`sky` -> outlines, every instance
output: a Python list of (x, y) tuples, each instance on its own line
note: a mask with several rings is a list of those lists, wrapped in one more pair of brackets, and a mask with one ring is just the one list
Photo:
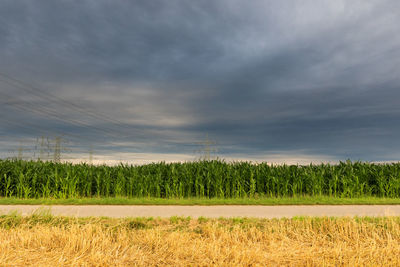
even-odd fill
[(335, 162), (346, 159), (368, 161), (398, 161), (400, 157), (400, 34), (400, 2), (395, 0), (329, 1), (294, 0), (270, 1), (212, 0), (192, 1), (176, 0), (128, 1), (116, 0), (56, 1), (2, 0), (0, 5), (0, 154), (2, 158), (16, 155), (19, 148), (25, 156), (37, 157), (42, 135), (54, 146), (54, 137), (62, 136), (62, 152), (66, 160), (86, 160), (92, 149), (94, 159), (100, 162), (130, 161), (136, 163), (158, 161), (182, 161), (191, 160), (201, 156), (206, 135), (212, 143), (213, 156), (225, 159), (260, 161), (283, 163)]

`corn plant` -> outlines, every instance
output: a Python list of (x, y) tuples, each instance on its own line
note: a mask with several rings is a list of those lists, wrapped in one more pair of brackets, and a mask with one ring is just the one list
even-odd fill
[(95, 166), (83, 164), (78, 164), (13, 160), (0, 160), (0, 197), (39, 198), (112, 197), (110, 196), (139, 197), (184, 198), (189, 197), (212, 198), (235, 198), (263, 196), (268, 197), (317, 196), (350, 197), (362, 197), (367, 196), (400, 198), (400, 163), (386, 164), (378, 164), (346, 161), (335, 165), (326, 164), (301, 166), (295, 165), (270, 165), (266, 163), (254, 164), (247, 162), (204, 161), (181, 163), (168, 163), (162, 162), (139, 166), (131, 165), (105, 166)]

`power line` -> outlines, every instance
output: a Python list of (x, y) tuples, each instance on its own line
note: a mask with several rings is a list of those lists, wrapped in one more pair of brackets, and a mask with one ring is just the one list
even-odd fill
[[(116, 119), (112, 119), (104, 114), (98, 114), (60, 97), (55, 96), (38, 88), (0, 72), (0, 81), (29, 93), (34, 96), (49, 101), (69, 106), (72, 111), (78, 111), (91, 117), (99, 119), (110, 123), (114, 125), (121, 126), (126, 129), (131, 130), (127, 125)], [(65, 118), (64, 113), (62, 116), (47, 107), (42, 106), (39, 108), (34, 106), (26, 100), (24, 104), (18, 101), (8, 101), (8, 105), (12, 107), (27, 111), (33, 111), (34, 113), (57, 119), (59, 121), (65, 122), (85, 129), (94, 130), (100, 133), (105, 133), (106, 136), (117, 139), (122, 139), (129, 138), (133, 136), (130, 132), (127, 136), (124, 131), (116, 134), (116, 129), (112, 129), (104, 127), (99, 127), (86, 123), (81, 120), (71, 119)], [(3, 93), (8, 99), (10, 96)]]
[[(55, 136), (66, 135), (59, 131), (49, 130), (45, 130), (41, 128), (34, 124), (28, 122), (20, 123), (17, 121), (8, 119), (0, 116), (0, 120), (8, 125), (13, 125), (19, 129), (18, 131), (25, 133), (31, 136), (37, 133), (41, 134), (42, 136), (46, 136), (50, 135)], [(93, 149), (93, 138), (90, 137), (80, 136), (73, 134), (66, 134), (70, 140), (74, 140), (78, 142), (78, 143), (74, 142), (69, 146), (74, 153), (86, 154), (88, 153), (87, 149), (81, 149), (79, 143), (85, 141), (89, 141), (91, 149)], [(122, 146), (111, 141), (102, 141), (100, 146), (108, 145), (116, 147)], [(10, 137), (9, 135), (1, 135), (9, 139)], [(77, 145), (75, 147), (74, 143)], [(84, 145), (87, 146), (87, 143)]]
[[(41, 142), (38, 141), (38, 138), (36, 138), (36, 145), (34, 151), (38, 152), (38, 159), (50, 159), (50, 151), (52, 150), (49, 138), (45, 138), (44, 136), (48, 136), (48, 132), (45, 131), (37, 127), (26, 125), (27, 124), (22, 125), (10, 120), (5, 119), (0, 117), (0, 121), (4, 121), (10, 124), (13, 124), (23, 129), (25, 133), (32, 134), (32, 129), (42, 133)], [(81, 154), (87, 154), (89, 150), (81, 148), (81, 145), (78, 144), (73, 142), (72, 144), (68, 145), (69, 151), (64, 146), (63, 152), (66, 153), (71, 152)], [(89, 153), (93, 154), (93, 149), (93, 144), (90, 144)], [(83, 141), (85, 138), (76, 137), (77, 141)], [(118, 146), (109, 142), (103, 143), (102, 145), (106, 144), (113, 145), (116, 147)], [(50, 135), (57, 136), (64, 135), (58, 133), (54, 133)], [(57, 160), (61, 157), (53, 155), (53, 159)], [(9, 139), (10, 139), (10, 135), (1, 135)], [(31, 151), (31, 149), (24, 149), (24, 151)], [(15, 138), (16, 141), (21, 139), (19, 138)], [(35, 153), (32, 157), (35, 158)], [(62, 159), (65, 159), (64, 155)], [(85, 139), (90, 140), (90, 138)], [(47, 155), (44, 154), (47, 153)], [(21, 142), (20, 145), (21, 147)], [(15, 149), (14, 152), (15, 154)]]
[(208, 132), (204, 141), (197, 142), (196, 144), (199, 144), (204, 146), (200, 149), (195, 151), (202, 153), (205, 160), (210, 160), (211, 158), (211, 152), (217, 152), (217, 149), (212, 147), (212, 146), (217, 144), (216, 141), (210, 140), (208, 134)]
[(52, 94), (48, 92), (43, 92), (43, 90), (39, 88), (33, 86), (25, 82), (12, 77), (3, 73), (0, 73), (0, 80), (10, 85), (15, 86), (37, 97), (43, 98), (49, 101), (62, 103), (70, 107), (70, 109), (77, 111), (77, 110), (81, 113), (83, 113), (93, 118), (96, 118), (110, 123), (117, 126), (126, 128), (128, 130), (132, 130), (126, 126), (126, 124), (114, 118), (111, 118), (106, 115), (101, 113), (97, 114), (94, 112), (86, 108), (69, 101), (61, 97)]
[[(103, 133), (113, 138), (118, 138), (118, 136), (117, 136), (110, 131), (105, 129), (100, 128), (77, 120), (72, 119), (68, 119), (52, 111), (47, 108), (43, 107), (32, 107), (30, 108), (19, 103), (15, 102), (2, 102), (5, 104), (9, 106), (14, 107), (21, 110), (28, 111), (36, 113), (38, 113), (47, 117), (55, 118), (57, 120), (71, 124), (76, 126), (81, 127)], [(8, 98), (14, 98), (4, 93), (0, 93), (2, 95)], [(25, 103), (27, 103), (32, 105), (31, 103), (27, 102)]]
[[(71, 120), (64, 118), (60, 117), (60, 115), (53, 113), (47, 109), (40, 107), (32, 107), (31, 103), (27, 102), (27, 105), (24, 105), (20, 102), (14, 100), (15, 98), (4, 93), (0, 93), (10, 100), (6, 102), (6, 103), (13, 108), (19, 109), (19, 110), (31, 112), (42, 115), (52, 118), (57, 118), (57, 120), (71, 124), (79, 127), (83, 129), (92, 130), (92, 127), (96, 129), (99, 134), (105, 131), (99, 128), (75, 120)], [(28, 123), (21, 124), (17, 122), (8, 120), (3, 117), (0, 117), (0, 120), (5, 120), (9, 123), (13, 124), (26, 129), (33, 129), (42, 133), (48, 134), (43, 129), (39, 128), (35, 125)], [(51, 130), (53, 132), (57, 134), (65, 134), (76, 139), (81, 141), (81, 139), (89, 141), (93, 141), (93, 137), (86, 137), (79, 135), (74, 134)], [(117, 146), (121, 146), (112, 141), (108, 141), (102, 140), (103, 144), (107, 144)], [(113, 135), (106, 131), (106, 135), (116, 139), (124, 137)]]
[[(20, 99), (9, 95), (3, 92), (0, 93), (5, 101), (1, 101), (9, 107), (15, 109), (25, 112), (33, 113), (40, 116), (38, 118), (42, 119), (44, 117), (55, 119), (59, 122), (65, 123), (79, 128), (76, 129), (84, 129), (95, 132), (114, 139), (119, 139), (119, 140), (131, 137), (133, 134), (126, 135), (127, 131), (121, 131), (121, 128), (131, 131), (131, 129), (127, 124), (115, 119), (101, 113), (96, 113), (86, 108), (54, 95), (41, 89), (2, 73), (0, 73), (0, 82), (21, 90), (36, 98), (45, 102), (49, 102), (57, 105), (65, 110), (66, 109), (77, 113), (82, 116), (78, 119), (67, 118), (64, 113), (60, 113), (58, 109), (54, 109), (53, 106), (37, 105), (34, 102), (27, 100), (20, 101)], [(37, 132), (47, 135), (48, 131), (44, 130), (35, 124), (24, 122), (18, 122), (12, 121), (0, 116), (0, 120), (6, 121), (18, 127), (30, 130), (33, 129)], [(118, 126), (118, 130), (94, 125), (81, 120), (88, 117), (97, 119), (97, 121), (106, 122), (111, 125)], [(67, 133), (62, 133), (59, 131), (49, 130), (57, 135), (66, 134), (74, 139), (81, 141), (85, 139), (89, 141), (93, 141), (93, 138), (77, 135), (69, 132)], [(116, 144), (113, 142), (103, 140), (103, 145), (107, 144), (121, 147), (121, 144)]]
[[(66, 118), (53, 109), (43, 106), (39, 107), (35, 106), (29, 101), (19, 101), (16, 98), (6, 94), (3, 91), (3, 99), (7, 99), (9, 100), (3, 103), (9, 106), (22, 110), (27, 111), (31, 111), (37, 114), (38, 113), (47, 117), (51, 117), (64, 122), (87, 129), (94, 130), (105, 133), (107, 136), (118, 139), (132, 137), (132, 134), (124, 135), (126, 133), (120, 132), (119, 135), (115, 135), (116, 129), (105, 127), (101, 128), (84, 122), (80, 120), (74, 119), (70, 119)], [(30, 91), (34, 96), (41, 98), (45, 98), (49, 101), (54, 101), (42, 93), (38, 95)], [(22, 86), (15, 85), (1, 79), (0, 79), (0, 81), (6, 82), (10, 85), (20, 87)], [(102, 116), (96, 115), (97, 118), (107, 117), (103, 115)], [(126, 128), (126, 126), (121, 123), (119, 125)], [(95, 113), (91, 112), (91, 116), (94, 116)], [(110, 119), (104, 119), (107, 121), (112, 122)], [(71, 103), (73, 106), (78, 106), (72, 103)], [(0, 73), (0, 76), (5, 75)], [(20, 89), (26, 89), (25, 87)], [(52, 98), (56, 98), (54, 95)], [(62, 102), (67, 102), (66, 100)]]
[[(87, 153), (88, 150), (80, 149), (81, 145), (78, 144), (85, 140), (86, 142), (85, 146), (88, 146), (88, 142), (93, 148), (93, 137), (89, 137), (72, 134), (64, 134), (63, 132), (51, 130), (50, 131), (44, 130), (31, 123), (19, 123), (15, 121), (11, 120), (5, 118), (0, 116), (0, 120), (8, 124), (14, 125), (19, 128), (19, 131), (23, 130), (22, 132), (32, 136), (33, 135), (37, 135), (32, 133), (38, 133), (45, 136), (49, 135), (54, 136), (66, 135), (71, 141), (78, 141), (74, 142), (78, 147), (71, 145), (70, 146), (74, 152), (83, 153)], [(121, 147), (121, 145), (116, 143), (112, 141), (101, 141), (101, 146), (108, 145), (112, 147)], [(2, 135), (6, 137), (9, 137), (9, 135)]]

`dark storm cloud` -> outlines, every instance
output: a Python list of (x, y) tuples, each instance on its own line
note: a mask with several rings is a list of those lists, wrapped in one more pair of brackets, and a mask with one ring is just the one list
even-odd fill
[[(2, 17), (9, 26), (8, 43), (5, 48), (12, 56), (16, 56), (21, 60), (29, 60), (39, 64), (39, 58), (49, 64), (41, 67), (57, 73), (58, 69), (64, 70), (61, 74), (78, 76), (77, 72), (103, 79), (116, 79), (120, 78), (144, 80), (170, 79), (181, 79), (197, 76), (199, 71), (204, 72), (204, 66), (217, 57), (221, 56), (222, 44), (217, 44), (224, 41), (224, 35), (228, 35), (224, 28), (212, 29), (215, 25), (220, 24), (218, 17), (219, 12), (218, 8), (212, 9), (213, 3), (209, 2), (210, 14), (205, 7), (193, 6), (180, 2), (153, 1), (149, 3), (142, 1), (128, 3), (124, 1), (116, 1), (112, 3), (105, 1), (87, 1), (83, 3), (67, 1), (62, 2), (44, 1), (42, 5), (26, 3), (19, 11), (23, 13), (23, 19), (8, 13), (17, 8), (7, 8), (1, 9), (9, 14), (9, 19)], [(65, 63), (54, 71), (53, 67), (61, 63)], [(225, 27), (229, 28), (233, 26), (227, 20)], [(81, 67), (74, 70), (65, 70), (73, 67)]]
[[(23, 92), (0, 80), (4, 100), (22, 101), (21, 106), (4, 105), (0, 108), (4, 121), (25, 122), (23, 130), (10, 124), (2, 130), (4, 134), (21, 135), (42, 134), (31, 129), (40, 126), (43, 132), (63, 132), (87, 138), (111, 150), (117, 141), (136, 151), (153, 152), (191, 153), (194, 149), (191, 144), (207, 132), (219, 142), (221, 154), (267, 154), (272, 151), (302, 151), (307, 154), (368, 160), (394, 160), (398, 158), (400, 145), (396, 137), (400, 134), (399, 119), (400, 79), (398, 73), (400, 65), (400, 38), (397, 32), (400, 21), (399, 4), (394, 1), (250, 1), (70, 1), (1, 1), (0, 6), (0, 71), (38, 86), (42, 89), (91, 110), (107, 115), (108, 119), (95, 118), (69, 106)], [(28, 115), (24, 110), (37, 110)]]

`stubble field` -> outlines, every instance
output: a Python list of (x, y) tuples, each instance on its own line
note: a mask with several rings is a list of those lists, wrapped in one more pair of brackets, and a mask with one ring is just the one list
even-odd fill
[(135, 218), (126, 219), (53, 217), (49, 215), (36, 215), (25, 217), (9, 215), (0, 217), (0, 266), (58, 266), (62, 265), (81, 266), (205, 266), (264, 266), (268, 265), (309, 266), (400, 266), (400, 217), (372, 218), (301, 218), (272, 220), (256, 219), (194, 219), (173, 217), (169, 219)]

